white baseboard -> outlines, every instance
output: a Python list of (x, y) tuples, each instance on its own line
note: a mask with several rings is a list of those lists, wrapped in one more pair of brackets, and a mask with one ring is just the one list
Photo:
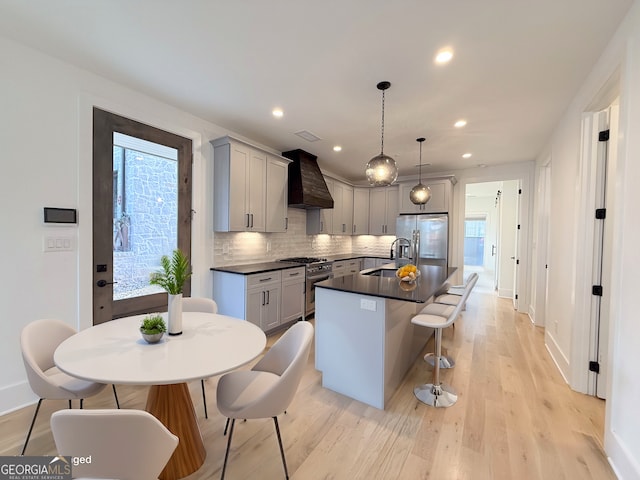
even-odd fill
[(37, 402), (38, 398), (31, 389), (27, 381), (16, 383), (16, 384), (6, 386), (0, 389), (0, 415), (6, 414)]
[(614, 432), (607, 432), (605, 435), (605, 450), (608, 460), (618, 479), (623, 480), (640, 480), (640, 466), (620, 437)]
[(569, 362), (567, 358), (559, 347), (552, 335), (549, 331), (545, 331), (545, 346), (555, 364), (566, 383), (570, 384), (568, 380), (570, 370), (569, 367)]
[(498, 288), (498, 296), (504, 298), (513, 298), (513, 290), (511, 289), (504, 289)]

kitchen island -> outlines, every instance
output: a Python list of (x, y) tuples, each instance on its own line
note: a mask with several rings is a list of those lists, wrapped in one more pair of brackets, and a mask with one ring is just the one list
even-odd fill
[(420, 311), (449, 278), (453, 276), (457, 269), (437, 266), (419, 266), (421, 274), (414, 284), (402, 283), (395, 275), (395, 265), (390, 264), (380, 268), (365, 270), (361, 273), (316, 283), (315, 342), (316, 368), (322, 372), (322, 383), (325, 387), (380, 409), (384, 409), (385, 404), (392, 395), (432, 334), (432, 330), (414, 327), (409, 320)]

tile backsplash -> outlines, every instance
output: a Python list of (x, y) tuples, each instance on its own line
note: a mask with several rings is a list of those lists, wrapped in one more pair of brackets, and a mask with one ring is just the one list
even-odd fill
[(395, 238), (394, 236), (378, 236), (364, 235), (358, 236), (324, 235), (306, 235), (306, 211), (301, 209), (288, 208), (289, 219), (287, 232), (281, 233), (236, 232), (232, 233), (222, 232), (214, 232), (214, 266), (222, 266), (261, 262), (277, 260), (282, 258), (298, 256), (311, 256), (322, 257), (335, 254), (352, 253), (375, 256), (388, 256), (391, 243)]

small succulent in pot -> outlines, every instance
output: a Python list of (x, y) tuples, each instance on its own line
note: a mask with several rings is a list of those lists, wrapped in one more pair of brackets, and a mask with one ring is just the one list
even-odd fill
[(163, 318), (160, 314), (155, 314), (145, 317), (140, 325), (140, 331), (144, 339), (149, 343), (156, 343), (161, 340), (162, 337), (166, 331), (166, 325)]

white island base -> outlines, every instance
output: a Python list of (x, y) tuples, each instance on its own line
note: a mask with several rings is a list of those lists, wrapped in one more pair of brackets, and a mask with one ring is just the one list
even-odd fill
[(371, 296), (324, 288), (316, 288), (315, 335), (315, 367), (322, 372), (322, 386), (382, 410), (402, 381), (405, 375), (433, 333), (433, 329), (413, 327), (410, 320), (425, 304)]

